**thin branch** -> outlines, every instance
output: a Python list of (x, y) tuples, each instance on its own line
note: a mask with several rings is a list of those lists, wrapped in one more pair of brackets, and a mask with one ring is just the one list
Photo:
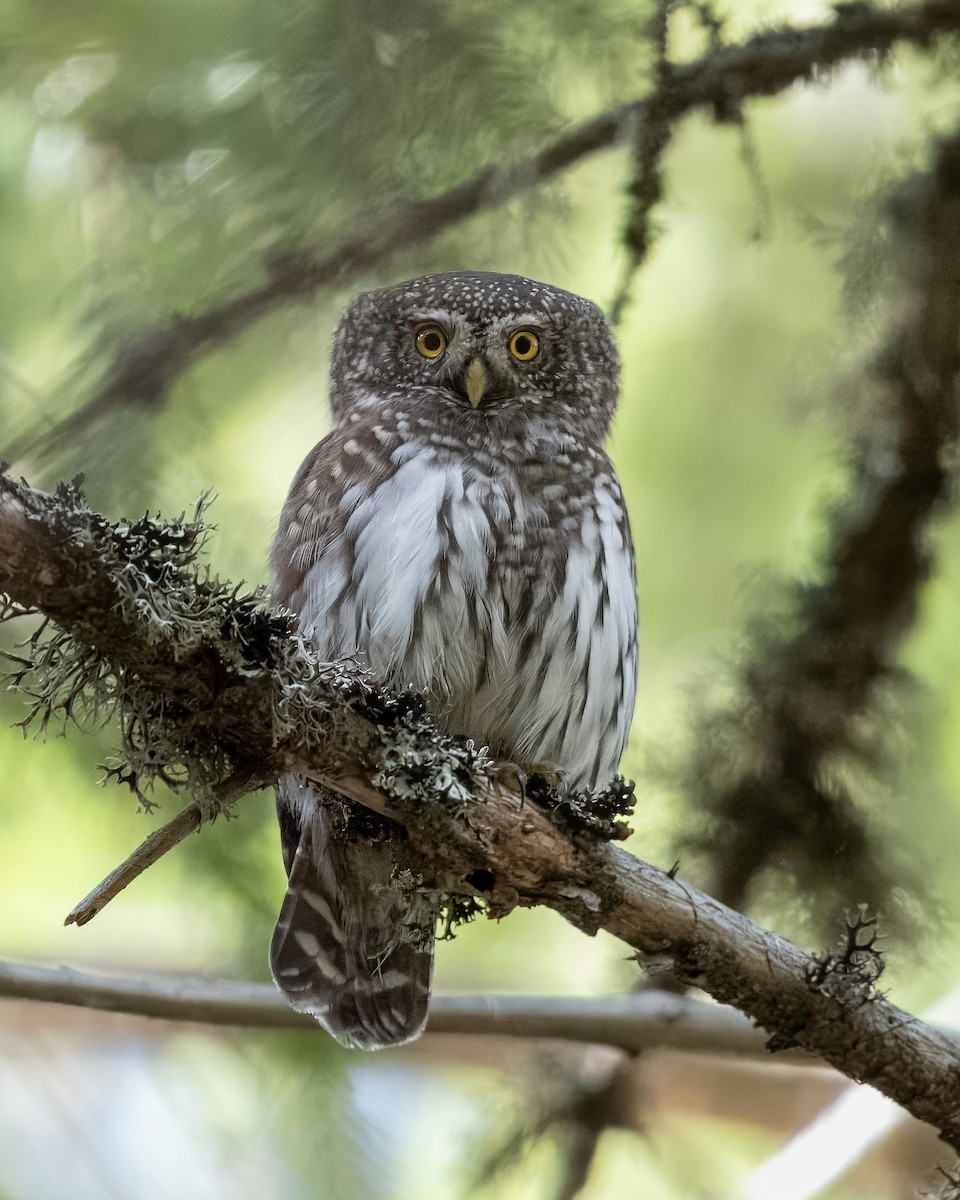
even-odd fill
[(444, 230), (535, 187), (588, 156), (627, 140), (637, 143), (654, 107), (657, 122), (675, 122), (696, 108), (709, 107), (725, 121), (750, 97), (773, 95), (851, 57), (886, 53), (900, 41), (926, 48), (939, 34), (960, 32), (960, 8), (954, 0), (929, 1), (883, 11), (858, 2), (840, 6), (830, 22), (804, 29), (785, 28), (763, 32), (743, 44), (717, 48), (693, 63), (671, 66), (668, 84), (651, 95), (608, 110), (557, 138), (538, 152), (509, 166), (491, 163), (467, 181), (433, 198), (409, 202), (371, 228), (328, 252), (316, 248), (269, 259), (267, 280), (250, 290), (194, 315), (177, 315), (166, 325), (147, 330), (120, 350), (93, 398), (50, 430), (30, 432), (7, 449), (14, 462), (29, 452), (47, 453), (120, 404), (157, 407), (173, 382), (202, 355), (229, 341), (256, 322), (288, 304), (305, 302), (323, 287), (370, 269), (397, 251), (428, 241)]
[[(635, 1053), (657, 1047), (698, 1053), (723, 1054), (770, 1060), (763, 1033), (736, 1010), (664, 992), (648, 991), (625, 996), (599, 998), (522, 996), (437, 996), (432, 1000), (428, 1032), (551, 1039), (612, 1046)], [(314, 1019), (291, 1009), (273, 985), (223, 980), (204, 980), (152, 973), (132, 979), (77, 970), (0, 962), (0, 997), (59, 1004), (168, 1020), (227, 1026), (324, 1032)], [(797, 1065), (817, 1065), (818, 1060), (800, 1052), (786, 1056)]]
[(122, 863), (76, 905), (65, 918), (64, 925), (74, 924), (82, 926), (92, 919), (115, 897), (149, 867), (188, 836), (198, 830), (202, 822), (201, 810), (197, 804), (190, 804), (179, 812), (176, 817), (154, 832)]
[[(154, 831), (139, 847), (73, 908), (64, 920), (64, 924), (84, 925), (95, 917), (114, 898), (147, 869), (192, 833), (196, 832), (203, 822), (203, 813), (198, 803), (191, 803), (158, 830)], [(214, 798), (216, 811), (226, 808), (258, 786), (257, 778), (248, 772), (235, 775), (216, 788)]]

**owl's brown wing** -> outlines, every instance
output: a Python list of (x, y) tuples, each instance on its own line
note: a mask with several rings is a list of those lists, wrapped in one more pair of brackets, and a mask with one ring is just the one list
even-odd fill
[[(299, 831), (289, 873), (289, 882), (271, 947), (271, 967), (275, 980), (294, 1009), (313, 1015), (343, 1046), (370, 1049), (399, 1044), (419, 1036), (426, 1021), (432, 976), (435, 912), (430, 900), (403, 886), (395, 877), (399, 831), (387, 822), (362, 817), (363, 830), (345, 829), (336, 817), (341, 798), (319, 793), (312, 819)], [(288, 817), (300, 798), (289, 804), (282, 792), (298, 785), (288, 778), (282, 782), (278, 801), (287, 854), (292, 846), (295, 824)]]
[[(420, 1035), (425, 1024), (432, 980), (435, 906), (398, 877), (398, 848), (401, 831), (392, 823), (362, 811), (346, 798), (287, 775), (279, 781), (277, 800), (283, 856), (289, 879), (271, 948), (271, 967), (275, 981), (293, 1008), (313, 1015), (341, 1044), (370, 1050), (402, 1043)], [(333, 434), (313, 450), (296, 478), (284, 511), (274, 550), (275, 600), (300, 612), (300, 623), (322, 653), (331, 657), (351, 651), (324, 636), (328, 615), (303, 592), (306, 574), (328, 568), (331, 579), (343, 565), (333, 561), (334, 547), (343, 559), (343, 525), (350, 513), (340, 503), (350, 488), (364, 494), (363, 481), (373, 486), (378, 474), (357, 454), (343, 454), (343, 435)]]
[(271, 555), (274, 601), (299, 613), (302, 625), (317, 626), (318, 644), (322, 652), (326, 652), (322, 633), (324, 613), (303, 611), (310, 599), (304, 592), (304, 582), (316, 564), (323, 567), (334, 545), (355, 550), (355, 537), (348, 528), (352, 514), (396, 469), (367, 429), (334, 430), (318, 444), (305, 459), (294, 480), (283, 508)]

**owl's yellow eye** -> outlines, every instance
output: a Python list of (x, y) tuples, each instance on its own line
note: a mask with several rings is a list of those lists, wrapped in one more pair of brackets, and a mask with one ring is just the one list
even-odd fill
[(512, 356), (519, 361), (524, 362), (530, 361), (538, 355), (540, 344), (537, 335), (530, 330), (522, 329), (513, 333), (509, 340), (508, 347)]
[(448, 340), (444, 331), (439, 325), (432, 323), (420, 327), (416, 336), (416, 346), (419, 353), (427, 359), (435, 359), (440, 357), (447, 347)]

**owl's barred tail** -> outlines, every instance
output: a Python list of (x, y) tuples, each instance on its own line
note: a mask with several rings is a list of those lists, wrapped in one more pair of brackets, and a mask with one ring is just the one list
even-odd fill
[(393, 842), (339, 841), (332, 835), (326, 815), (321, 813), (305, 824), (290, 868), (288, 886), (272, 942), (270, 959), (273, 977), (293, 1008), (312, 1015), (344, 1046), (371, 1050), (401, 1044), (419, 1036), (426, 1022), (433, 968), (434, 910), (428, 899), (402, 888), (393, 877)]

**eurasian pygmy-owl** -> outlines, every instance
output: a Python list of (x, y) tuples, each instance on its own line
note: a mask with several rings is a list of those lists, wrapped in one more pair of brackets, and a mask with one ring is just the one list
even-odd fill
[[(618, 360), (611, 332), (595, 304), (560, 289), (517, 276), (461, 272), (419, 279), (359, 297), (339, 324), (333, 355), (330, 399), (335, 429), (306, 457), (285, 504), (272, 556), (275, 601), (297, 612), (301, 631), (324, 658), (356, 658), (386, 685), (422, 690), (438, 727), (489, 747), (493, 756), (524, 766), (551, 769), (576, 789), (597, 789), (614, 775), (627, 737), (636, 693), (637, 615), (633, 552), (621, 489), (604, 447), (618, 397)], [(343, 1044), (371, 1049), (418, 1036), (426, 1020), (433, 965), (435, 900), (411, 888), (408, 872), (395, 872), (398, 830), (340, 797), (288, 775), (278, 785), (278, 810), (289, 883), (270, 953), (274, 978), (294, 1008), (311, 1013)]]

